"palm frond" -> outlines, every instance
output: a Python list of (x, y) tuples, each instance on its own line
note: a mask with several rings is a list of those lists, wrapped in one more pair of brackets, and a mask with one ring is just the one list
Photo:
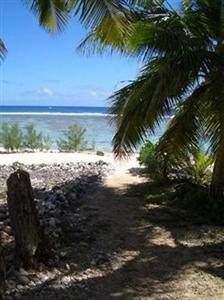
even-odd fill
[(200, 149), (196, 149), (192, 154), (193, 154), (193, 164), (191, 164), (190, 171), (191, 171), (189, 175), (191, 175), (192, 174), (194, 178), (196, 183), (201, 184), (205, 183), (210, 181), (211, 177), (211, 169), (212, 165), (214, 162), (213, 157), (207, 154), (201, 150)]
[(69, 14), (66, 7), (66, 0), (22, 0), (29, 8), (38, 18), (40, 25), (44, 27), (47, 31), (52, 32), (60, 31), (64, 28), (67, 23), (69, 19)]
[[(148, 4), (148, 11), (133, 12), (134, 8), (130, 8), (131, 16), (128, 21), (128, 28), (123, 27), (126, 30), (120, 30), (116, 23), (112, 22), (110, 18), (106, 18), (97, 26), (92, 29), (79, 47), (83, 52), (97, 52), (101, 54), (104, 51), (109, 49), (118, 51), (123, 54), (127, 55), (136, 56), (142, 60), (148, 61), (152, 57), (169, 53), (174, 54), (180, 53), (181, 54), (190, 48), (192, 49), (206, 49), (210, 44), (209, 34), (204, 25), (203, 19), (197, 16), (194, 11), (187, 14), (187, 16), (178, 14), (177, 12), (169, 11), (166, 6), (159, 6), (160, 10), (156, 10)], [(124, 24), (126, 19), (127, 21), (126, 15), (119, 14), (117, 16)], [(149, 1), (150, 3), (155, 1)]]
[[(119, 51), (121, 53), (127, 53), (125, 42), (128, 36), (128, 32), (125, 32), (118, 27), (116, 23), (110, 21), (110, 19), (104, 19), (99, 26), (88, 33), (87, 35), (78, 47), (77, 50), (85, 54), (96, 54), (94, 53), (101, 54), (107, 52)], [(125, 20), (125, 16), (119, 16), (116, 18)]]
[(101, 54), (104, 51), (109, 49), (112, 51), (117, 51), (121, 53), (125, 53), (127, 55), (134, 55), (138, 52), (141, 45), (135, 45), (139, 42), (136, 42), (137, 39), (141, 41), (144, 45), (144, 50), (148, 45), (144, 44), (144, 33), (148, 42), (149, 37), (149, 33), (146, 29), (145, 20), (138, 21), (139, 18), (142, 19), (142, 17), (138, 17), (143, 14), (141, 12), (136, 19), (136, 17), (128, 20), (125, 15), (120, 14), (116, 17), (119, 22), (125, 24), (123, 27), (119, 26), (115, 22), (111, 22), (111, 18), (105, 18), (99, 25), (95, 27), (88, 33), (86, 37), (83, 41), (78, 48), (78, 50), (82, 50), (82, 52), (87, 52), (92, 53), (96, 52)]
[(119, 17), (127, 12), (125, 6), (123, 5), (125, 1), (105, 0), (67, 0), (67, 7), (70, 11), (74, 11), (75, 14), (79, 16), (80, 20), (86, 27), (95, 28), (107, 19), (109, 23), (110, 22), (116, 24), (117, 27), (122, 29), (122, 28), (126, 27), (127, 23), (127, 18), (125, 23), (123, 19)]
[(0, 41), (0, 63), (3, 59), (4, 61), (5, 55), (6, 57), (7, 50), (5, 45), (3, 41), (2, 40), (1, 38)]
[[(116, 1), (112, 0), (100, 1), (88, 1), (88, 5), (83, 1), (70, 0), (69, 4), (75, 7), (77, 6), (76, 13), (81, 15), (81, 20), (86, 26), (90, 27), (90, 31), (77, 49), (83, 52), (92, 53), (101, 53), (108, 50), (112, 51), (116, 50), (125, 55), (132, 55), (132, 48), (130, 44), (132, 33), (135, 29), (135, 34), (138, 30), (135, 27), (136, 22), (142, 21), (143, 23), (150, 18), (153, 19), (166, 16), (167, 8), (161, 4), (165, 1), (127, 0)], [(86, 16), (88, 16), (87, 21), (85, 21)], [(95, 13), (97, 17), (95, 21)], [(85, 13), (83, 16), (83, 10)]]
[(204, 113), (206, 122), (205, 125), (205, 133), (208, 138), (208, 142), (210, 146), (210, 151), (214, 154), (216, 154), (221, 143), (224, 139), (224, 91), (222, 85), (222, 74), (215, 74), (214, 78), (212, 78), (210, 87), (208, 91), (208, 95), (205, 109)]
[(152, 14), (148, 17), (132, 24), (132, 33), (129, 39), (129, 47), (142, 59), (148, 60), (155, 56), (163, 55), (164, 53), (177, 54), (182, 55), (187, 50), (201, 49), (205, 50), (210, 48), (211, 43), (210, 36), (205, 23), (203, 17), (197, 15), (195, 11), (191, 11), (186, 14), (179, 14), (176, 12), (164, 10), (164, 15), (160, 15)]
[(211, 38), (222, 39), (223, 39), (224, 35), (224, 31), (223, 12), (223, 5), (222, 0), (206, 1), (208, 0), (198, 0), (196, 1), (195, 2), (195, 9), (197, 13), (204, 16), (205, 22), (210, 32)]
[(115, 115), (114, 120), (117, 127), (117, 132), (113, 140), (114, 146), (114, 152), (118, 155), (122, 155), (126, 152), (129, 153), (132, 149), (134, 150), (138, 143), (142, 141), (149, 132), (154, 133), (155, 129), (159, 126), (164, 119), (175, 107), (183, 98), (187, 96), (197, 83), (200, 70), (207, 67), (209, 59), (200, 51), (190, 51), (181, 56), (167, 56), (155, 59), (145, 66), (141, 75), (138, 79), (117, 92), (110, 98), (112, 102), (112, 107), (111, 112)]
[(174, 116), (171, 120), (165, 132), (160, 139), (158, 143), (157, 150), (158, 152), (163, 153), (171, 154), (175, 156), (186, 156), (187, 153), (192, 153), (192, 149), (197, 148), (201, 140), (202, 134), (201, 129), (203, 125), (204, 120), (202, 111), (203, 109), (205, 96), (209, 88), (205, 85), (202, 85), (197, 88), (184, 102), (180, 104)]

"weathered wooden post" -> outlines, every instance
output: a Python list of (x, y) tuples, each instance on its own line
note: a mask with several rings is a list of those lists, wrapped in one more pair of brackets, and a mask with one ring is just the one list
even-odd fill
[(28, 268), (34, 265), (35, 259), (40, 251), (41, 243), (42, 235), (37, 212), (33, 196), (33, 192), (30, 180), (30, 177), (28, 172), (19, 169), (15, 172), (11, 174), (7, 181), (7, 199), (12, 228), (15, 238), (15, 267), (19, 269), (22, 265), (24, 268)]

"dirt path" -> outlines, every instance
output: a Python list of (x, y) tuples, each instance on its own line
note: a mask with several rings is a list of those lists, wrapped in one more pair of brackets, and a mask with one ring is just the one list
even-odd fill
[[(199, 242), (194, 238), (189, 241), (187, 235), (204, 228), (192, 228), (186, 227), (180, 228), (173, 226), (156, 225), (152, 223), (144, 221), (148, 214), (155, 215), (156, 207), (151, 207), (147, 210), (142, 199), (127, 191), (131, 185), (140, 183), (143, 181), (142, 177), (132, 175), (128, 170), (123, 169), (116, 172), (107, 178), (104, 189), (99, 189), (91, 199), (98, 208), (102, 219), (107, 219), (110, 224), (110, 231), (106, 233), (106, 248), (110, 251), (117, 251), (110, 270), (105, 276), (99, 285), (96, 285), (95, 295), (95, 299), (199, 299), (224, 299), (224, 271), (222, 258), (224, 249), (222, 241), (204, 241)], [(169, 215), (166, 221), (170, 222)]]
[[(72, 255), (66, 261), (75, 267), (51, 282), (47, 283), (47, 287), (41, 287), (43, 292), (24, 294), (23, 299), (58, 299), (87, 300), (92, 299), (101, 300), (120, 299), (153, 300), (157, 299), (162, 300), (168, 299), (179, 300), (185, 299), (194, 300), (224, 300), (223, 235), (220, 240), (214, 240), (214, 236), (209, 240), (207, 234), (212, 229), (200, 226), (180, 225), (175, 223), (175, 218), (171, 220), (173, 216), (165, 213), (156, 206), (146, 207), (144, 200), (130, 188), (137, 184), (141, 184), (143, 179), (136, 175), (136, 169), (130, 173), (126, 167), (121, 167), (106, 178), (105, 182), (94, 187), (86, 194), (81, 211), (86, 217), (84, 234), (86, 239), (75, 246)], [(193, 234), (206, 232), (206, 238), (195, 239)], [(154, 222), (158, 214), (160, 222)], [(154, 216), (154, 221), (150, 221), (150, 216)], [(61, 283), (67, 281), (66, 288)]]
[(127, 169), (121, 168), (107, 178), (104, 185), (97, 188), (95, 192), (87, 197), (87, 206), (93, 206), (97, 209), (99, 221), (106, 224), (105, 233), (100, 233), (94, 246), (103, 252), (109, 254), (109, 260), (101, 277), (91, 279), (87, 299), (192, 299), (224, 299), (223, 262), (222, 258), (223, 252), (223, 243), (214, 241), (210, 242), (204, 241), (199, 242), (194, 239), (188, 240), (185, 235), (204, 228), (185, 227), (181, 228), (159, 225), (144, 221), (150, 213), (155, 215), (156, 207), (146, 209), (144, 201), (137, 196), (127, 191), (133, 184), (139, 184), (143, 181), (142, 177), (132, 175)]

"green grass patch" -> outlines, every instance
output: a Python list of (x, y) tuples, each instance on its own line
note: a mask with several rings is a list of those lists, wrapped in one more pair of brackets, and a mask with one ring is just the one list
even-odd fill
[(168, 189), (168, 191), (155, 194), (150, 194), (146, 196), (146, 200), (150, 203), (155, 204), (167, 204), (174, 199), (175, 195), (175, 192), (173, 191), (169, 191)]

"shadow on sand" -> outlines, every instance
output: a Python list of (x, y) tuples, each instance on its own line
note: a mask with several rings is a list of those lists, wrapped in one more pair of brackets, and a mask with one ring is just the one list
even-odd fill
[[(97, 299), (101, 300), (114, 299), (181, 299), (186, 290), (196, 285), (200, 291), (210, 284), (202, 281), (209, 274), (215, 278), (212, 285), (217, 278), (223, 278), (224, 271), (221, 259), (224, 245), (223, 241), (211, 243), (187, 243), (183, 242), (185, 236), (201, 229), (201, 227), (177, 221), (176, 214), (171, 214), (160, 223), (150, 216), (163, 213), (160, 206), (155, 206), (151, 211), (145, 208), (145, 200), (134, 194), (132, 185), (126, 192), (106, 187), (99, 180), (86, 194), (78, 205), (80, 214), (83, 215), (83, 221), (71, 232), (65, 230), (65, 239), (63, 243), (63, 250), (67, 252), (61, 260), (63, 265), (70, 264), (70, 270), (62, 269), (60, 274), (42, 284), (27, 288), (17, 299), (60, 300), (64, 299), (81, 300)], [(185, 281), (181, 282), (184, 271), (192, 268), (193, 277), (189, 276), (190, 281), (195, 278), (187, 287), (183, 285)], [(192, 299), (203, 299), (198, 296), (192, 295)], [(77, 206), (73, 212), (77, 211)]]

